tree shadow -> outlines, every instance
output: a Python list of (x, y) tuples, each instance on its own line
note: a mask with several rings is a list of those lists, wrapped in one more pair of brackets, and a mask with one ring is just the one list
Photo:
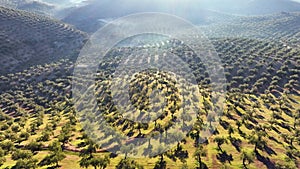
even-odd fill
[[(128, 124), (126, 124), (122, 127), (122, 131), (124, 131), (131, 126), (127, 123)], [(121, 125), (122, 125), (122, 124), (121, 123)]]
[(287, 121), (281, 116), (279, 115), (274, 114), (276, 115), (274, 116), (277, 120), (281, 120), (285, 122)]
[(254, 125), (250, 123), (246, 123), (245, 126), (248, 130), (250, 130), (254, 129)]
[(231, 143), (235, 148), (239, 153), (241, 150), (242, 149), (240, 149), (242, 141), (239, 139), (235, 138), (231, 137), (233, 138), (229, 138)]
[(230, 124), (227, 122), (222, 120), (222, 121), (219, 122), (222, 127), (227, 130)]
[(228, 114), (227, 112), (226, 117), (232, 120), (237, 120), (237, 119), (233, 117), (229, 112)]
[(50, 166), (52, 167), (47, 167), (47, 169), (55, 169), (60, 168), (60, 166), (56, 167), (57, 166)]
[(86, 142), (83, 141), (77, 144), (77, 148), (81, 148), (86, 146)]
[(209, 169), (207, 165), (203, 162), (201, 162), (201, 168), (198, 166), (194, 169)]
[(291, 126), (290, 128), (289, 124), (282, 122), (277, 124), (279, 125), (279, 126), (289, 131), (291, 131)]
[(245, 111), (246, 109), (246, 108), (243, 104), (239, 103), (238, 104), (238, 105), (241, 109)]
[(268, 138), (273, 141), (274, 141), (279, 144), (283, 144), (280, 142), (275, 138), (273, 136), (269, 136)]
[(110, 153), (109, 158), (116, 158), (118, 155), (119, 154)]
[(234, 160), (233, 159), (232, 154), (228, 155), (226, 151), (221, 152), (223, 153), (219, 153), (217, 154), (217, 158), (221, 163), (225, 163), (226, 161), (230, 164), (232, 163), (230, 162)]
[(236, 108), (234, 109), (238, 116), (242, 117), (244, 115)]
[(285, 107), (282, 107), (281, 109), (284, 113), (290, 117), (294, 116), (293, 115), (292, 111), (289, 111), (291, 110)]
[(155, 164), (154, 169), (166, 169), (166, 163), (168, 162), (164, 161), (160, 161)]
[(299, 102), (292, 98), (289, 98), (290, 101), (294, 103), (299, 103)]
[(281, 133), (278, 129), (273, 126), (271, 127), (273, 131), (274, 130), (276, 133), (281, 134)]
[(175, 162), (177, 161), (176, 157), (171, 153), (166, 153), (166, 156), (170, 159)]
[(174, 156), (178, 158), (182, 161), (183, 161), (189, 157), (188, 152), (187, 150), (184, 151), (181, 145), (179, 148), (175, 150), (174, 155)]
[(147, 156), (151, 155), (152, 153), (153, 147), (154, 146), (150, 145), (146, 148), (145, 148), (142, 155)]
[(277, 154), (273, 149), (266, 145), (264, 147), (264, 151), (268, 153), (270, 155), (274, 155), (272, 154), (277, 155)]
[(276, 168), (275, 164), (271, 161), (270, 160), (267, 156), (267, 158), (263, 156), (260, 154), (259, 153), (257, 150), (255, 153), (257, 160), (258, 160), (264, 164), (268, 169), (275, 169)]
[(215, 128), (210, 128), (210, 132), (214, 135), (220, 134), (219, 133), (219, 132), (217, 128), (213, 129)]
[(247, 134), (240, 130), (238, 130), (238, 132), (241, 137), (246, 138), (247, 136)]
[(258, 124), (258, 121), (253, 118), (251, 118), (248, 120), (255, 124)]
[[(130, 130), (127, 134), (128, 137), (131, 137), (135, 134), (133, 130)], [(124, 131), (124, 130), (123, 129), (123, 131)]]
[(265, 117), (261, 115), (258, 115), (254, 116), (258, 119), (262, 119), (260, 120), (265, 119)]

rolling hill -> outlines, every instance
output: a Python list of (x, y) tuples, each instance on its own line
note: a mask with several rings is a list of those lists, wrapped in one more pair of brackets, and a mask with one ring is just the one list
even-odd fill
[[(168, 98), (167, 106), (163, 108), (162, 116), (150, 123), (143, 124), (126, 119), (114, 105), (111, 95), (119, 95), (120, 91), (111, 92), (109, 87), (112, 83), (111, 76), (120, 62), (133, 51), (141, 48), (123, 45), (112, 49), (100, 64), (96, 77), (96, 88), (83, 86), (87, 80), (84, 76), (75, 78), (81, 88), (89, 87), (81, 96), (94, 92), (97, 97), (98, 106), (93, 105), (92, 101), (88, 99), (83, 100), (82, 106), (90, 109), (75, 111), (72, 96), (76, 90), (72, 92), (72, 75), (75, 64), (74, 60), (61, 59), (61, 53), (52, 53), (54, 58), (45, 65), (43, 60), (37, 65), (15, 73), (0, 76), (0, 167), (34, 166), (38, 168), (91, 168), (98, 160), (103, 168), (115, 168), (119, 169), (130, 168), (170, 168), (174, 169), (208, 167), (206, 168), (295, 169), (300, 167), (300, 106), (299, 59), (300, 51), (298, 46), (299, 26), (299, 13), (281, 13), (264, 16), (242, 17), (217, 24), (208, 25), (204, 30), (207, 34), (221, 59), (225, 73), (224, 85), (227, 89), (225, 104), (220, 119), (206, 115), (221, 108), (212, 98), (212, 94), (219, 94), (210, 91), (210, 78), (206, 70), (207, 66), (214, 65), (214, 61), (205, 64), (187, 47), (176, 41), (151, 41), (143, 48), (154, 52), (171, 46), (171, 52), (177, 55), (190, 66), (202, 93), (196, 96), (193, 91), (183, 95), (187, 98), (192, 98), (200, 103), (201, 109), (197, 114), (197, 121), (184, 140), (178, 141), (178, 135), (169, 132), (168, 136), (178, 143), (172, 149), (160, 155), (149, 158), (132, 158), (110, 153), (106, 147), (98, 147), (84, 128), (87, 123), (79, 123), (77, 113), (85, 115), (86, 119), (96, 120), (100, 114), (93, 114), (86, 112), (92, 109), (99, 109), (104, 114), (105, 120), (115, 130), (131, 138), (146, 138), (168, 130), (175, 120), (179, 118), (188, 119), (181, 125), (185, 125), (190, 117), (182, 117), (180, 113), (176, 108), (180, 103), (180, 96), (172, 78), (166, 73), (153, 70), (139, 72), (132, 77), (129, 94), (132, 102), (139, 109), (133, 113), (141, 117), (147, 117), (147, 111), (153, 108), (146, 96), (157, 88)], [(199, 145), (202, 127), (210, 128), (209, 123), (218, 123), (212, 136)], [(154, 143), (159, 140), (153, 139), (140, 150), (147, 152), (147, 147), (159, 152), (159, 148)], [(99, 136), (101, 140), (108, 141), (111, 137), (110, 129), (105, 126), (100, 127), (109, 132)], [(127, 153), (130, 149), (130, 139), (120, 151)], [(177, 61), (171, 59), (161, 63), (174, 65)], [(266, 36), (255, 37), (255, 32), (261, 32)], [(149, 55), (150, 60), (155, 60), (156, 53)], [(5, 44), (11, 47), (18, 43), (6, 43)], [(155, 103), (161, 103), (163, 99), (158, 99)], [(126, 114), (132, 113), (130, 109)], [(140, 62), (137, 57), (135, 61)]]
[(85, 33), (81, 32), (70, 26), (59, 21), (46, 17), (23, 11), (22, 11), (0, 7), (0, 52), (0, 73), (3, 74), (15, 72), (39, 63), (43, 63), (53, 61), (58, 58), (71, 57), (78, 52), (83, 44), (86, 37)]
[[(147, 39), (133, 37), (122, 42), (110, 50), (99, 65), (95, 78), (89, 80), (83, 75), (73, 76), (77, 55), (87, 38), (86, 34), (69, 25), (51, 18), (19, 10), (0, 7), (0, 168), (10, 169), (19, 168), (39, 168), (43, 169), (58, 168), (66, 169), (93, 168), (126, 169), (130, 168), (149, 169), (206, 169), (233, 168), (258, 169), (300, 169), (300, 36), (300, 12), (282, 12), (260, 16), (235, 16), (206, 9), (194, 14), (185, 14), (184, 10), (172, 11), (199, 22), (199, 27), (206, 34), (221, 60), (221, 64), (216, 63), (213, 59), (205, 63), (201, 61), (201, 56), (196, 55), (193, 50), (178, 40), (154, 37)], [(146, 8), (139, 8), (139, 3), (122, 8), (121, 0), (115, 1), (101, 1), (103, 7), (90, 5), (77, 8), (67, 20), (83, 30), (92, 32), (109, 20), (134, 11), (142, 11)], [(175, 70), (182, 70), (183, 61), (188, 65), (199, 89), (200, 93), (194, 92), (195, 88), (183, 85), (180, 79), (174, 79), (174, 74), (152, 68), (128, 75), (129, 82), (124, 81), (125, 78), (113, 78), (125, 59), (130, 72), (135, 69), (135, 65), (154, 61), (167, 67), (175, 65)], [(141, 148), (135, 154), (159, 153), (155, 156), (135, 158), (126, 155), (134, 148), (131, 144), (135, 138), (145, 138), (147, 142), (140, 142)], [(119, 83), (121, 87), (128, 88), (128, 97), (133, 106), (119, 109), (116, 104), (127, 103), (122, 96), (118, 101), (112, 98), (123, 95), (122, 90), (110, 90), (114, 83)], [(190, 124), (192, 117), (184, 112), (193, 111), (195, 123), (186, 135), (171, 130), (175, 122), (181, 121), (179, 125), (183, 128)], [(216, 67), (217, 72), (224, 68), (224, 77), (220, 80), (222, 84), (216, 85), (206, 69), (217, 64), (221, 66)], [(124, 141), (119, 137), (115, 138), (121, 148), (111, 152), (114, 146), (108, 146), (114, 135), (114, 130), (129, 138)], [(126, 118), (132, 114), (140, 119), (158, 117), (146, 124)], [(168, 138), (175, 145), (165, 153), (160, 145), (165, 144)], [(150, 52), (146, 59), (134, 54), (141, 50)], [(180, 59), (165, 58), (165, 49)], [(151, 10), (168, 10), (149, 3)], [(212, 133), (210, 137), (203, 136), (203, 128)], [(249, 4), (242, 1), (234, 6), (236, 11), (238, 6)], [(95, 95), (97, 104), (93, 100), (89, 94)], [(213, 92), (211, 86), (220, 88)], [(225, 99), (221, 96), (226, 88)], [(194, 105), (199, 106), (199, 111), (194, 109)], [(97, 145), (97, 141), (101, 141), (102, 145)], [(192, 12), (199, 8), (194, 6)], [(98, 132), (92, 133), (94, 127)], [(86, 82), (91, 80), (90, 87)], [(105, 8), (111, 6), (116, 8)]]

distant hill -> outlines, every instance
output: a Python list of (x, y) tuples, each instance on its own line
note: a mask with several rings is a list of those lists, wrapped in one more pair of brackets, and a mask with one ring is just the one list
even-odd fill
[(74, 1), (70, 0), (41, 0), (41, 1), (52, 4), (63, 6), (64, 5), (68, 5), (72, 3)]
[(31, 1), (33, 2), (29, 2), (25, 4), (18, 6), (18, 9), (23, 10), (29, 11), (31, 12), (35, 12), (41, 14), (52, 14), (52, 11), (54, 11), (55, 7), (54, 5), (49, 4), (41, 2), (35, 1)]
[(293, 12), (300, 11), (300, 4), (297, 2), (290, 0), (190, 0), (192, 6), (193, 5), (200, 5), (204, 8), (209, 9), (220, 11), (233, 14), (244, 15), (260, 15), (277, 13), (282, 12)]
[(300, 11), (300, 3), (294, 1), (288, 0), (252, 0), (244, 6), (240, 7), (237, 11), (236, 13), (248, 15), (260, 15), (276, 13), (283, 12), (293, 12)]
[(53, 19), (28, 12), (0, 7), (0, 74), (4, 74), (22, 70), (36, 64), (45, 63), (62, 58), (70, 58), (81, 48), (86, 38), (86, 34), (68, 25)]
[(56, 6), (49, 3), (46, 3), (42, 1), (32, 0), (0, 0), (0, 6), (6, 7), (14, 9), (18, 9), (23, 10), (40, 14), (45, 15), (51, 15), (55, 12), (56, 8)]
[(203, 9), (201, 5), (194, 5), (186, 4), (182, 2), (178, 2), (177, 6), (173, 6), (172, 4), (168, 4), (158, 0), (145, 0), (141, 1), (131, 0), (113, 0), (107, 1), (91, 1), (86, 5), (73, 10), (68, 16), (63, 19), (63, 21), (74, 25), (79, 29), (88, 32), (93, 32), (95, 31), (106, 23), (105, 20), (110, 20), (127, 15), (135, 13), (144, 12), (161, 12), (173, 14), (181, 17), (191, 21), (197, 24), (208, 24), (217, 21), (222, 21), (226, 23), (227, 19), (234, 17), (233, 16), (219, 12), (207, 9)]
[(229, 18), (236, 17), (236, 15), (260, 15), (287, 12), (300, 11), (300, 3), (289, 0), (225, 0), (227, 1), (219, 0), (198, 0), (178, 1), (173, 1), (145, 0), (141, 1), (135, 0), (104, 0), (102, 1), (93, 0), (85, 2), (88, 4), (75, 9), (73, 8), (69, 15), (62, 20), (74, 25), (79, 29), (88, 32), (93, 32), (106, 23), (103, 20), (116, 18), (133, 13), (144, 12), (163, 12), (173, 14), (189, 20), (196, 24), (206, 24), (218, 22), (227, 22)]
[(299, 34), (300, 26), (300, 12), (282, 12), (280, 13), (267, 15), (253, 16), (245, 16), (234, 19), (229, 22), (224, 23), (220, 23), (208, 25), (202, 25), (198, 27), (207, 34), (206, 35), (211, 38), (222, 38), (231, 37), (240, 38), (238, 37), (247, 38), (261, 39), (263, 40), (267, 39), (273, 41), (281, 41), (287, 43), (291, 46), (299, 47), (300, 45), (299, 41), (300, 33)]
[(5, 7), (16, 8), (20, 5), (21, 5), (25, 4), (29, 2), (29, 0), (0, 0), (0, 5)]

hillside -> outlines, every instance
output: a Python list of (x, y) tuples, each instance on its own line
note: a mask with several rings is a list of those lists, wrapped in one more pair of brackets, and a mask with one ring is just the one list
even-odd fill
[(86, 35), (72, 27), (59, 21), (54, 20), (50, 18), (41, 16), (27, 12), (0, 7), (0, 51), (0, 74), (4, 74), (19, 71), (34, 65), (54, 61), (58, 58), (69, 58), (75, 56), (84, 42)]
[[(156, 35), (137, 35), (122, 41), (107, 52), (91, 79), (84, 75), (85, 65), (76, 64), (77, 55), (87, 38), (86, 34), (63, 22), (27, 12), (0, 7), (0, 169), (30, 168), (51, 169), (55, 168), (68, 169), (213, 169), (229, 168), (234, 169), (300, 169), (300, 161), (300, 16), (300, 12), (283, 12), (260, 16), (236, 16), (205, 10), (198, 15), (185, 15), (192, 18), (203, 18), (198, 26), (207, 36), (221, 60), (221, 64), (212, 59), (205, 62), (189, 46), (177, 39)], [(87, 6), (72, 14), (72, 20), (82, 29), (92, 32), (102, 25), (95, 25), (94, 20), (105, 22), (133, 9), (120, 10), (120, 4), (102, 1), (113, 5), (117, 8), (99, 10), (98, 6)], [(186, 79), (176, 78), (174, 73), (153, 68), (146, 69), (150, 61), (164, 67), (171, 67), (179, 73), (186, 73), (184, 65), (188, 65), (190, 72), (187, 81), (195, 76), (195, 85), (185, 85)], [(224, 78), (216, 80), (221, 84), (216, 84), (208, 70), (215, 67), (216, 72), (221, 72), (224, 67)], [(82, 68), (83, 72), (74, 76), (74, 67)], [(163, 147), (166, 143), (174, 145), (166, 153)], [(147, 51), (146, 59), (139, 55), (139, 51)], [(166, 51), (170, 54), (177, 55), (175, 59), (167, 57)], [(177, 126), (188, 134), (173, 129)], [(137, 138), (147, 139), (140, 142), (134, 142)], [(136, 71), (138, 65), (142, 65), (142, 71)], [(118, 73), (130, 75), (117, 77)]]
[[(253, 169), (258, 168), (267, 169), (297, 168), (299, 158), (299, 115), (299, 88), (294, 88), (297, 92), (293, 94), (289, 93), (287, 88), (284, 93), (278, 90), (279, 94), (271, 92), (259, 94), (255, 90), (244, 93), (239, 90), (233, 90), (227, 93), (226, 106), (215, 133), (208, 140), (199, 146), (197, 140), (197, 132), (200, 128), (196, 126), (183, 141), (178, 142), (178, 146), (160, 156), (149, 158), (127, 158), (129, 165), (139, 164), (149, 169), (159, 165), (165, 165), (169, 168), (180, 168), (184, 166), (195, 169), (199, 164), (196, 153), (197, 149), (205, 154), (201, 155), (201, 165), (210, 168), (219, 168), (223, 167), (234, 168), (243, 168), (243, 159), (247, 160), (244, 165), (248, 168)], [(116, 168), (116, 166), (126, 162), (123, 156), (117, 156), (99, 148), (90, 152), (90, 147), (98, 147), (89, 138), (89, 134), (82, 131), (82, 124), (76, 123), (71, 94), (71, 75), (74, 62), (67, 60), (62, 60), (49, 64), (36, 66), (21, 72), (1, 77), (0, 85), (1, 91), (0, 95), (2, 99), (0, 103), (1, 113), (0, 127), (1, 133), (0, 146), (3, 150), (6, 161), (3, 166), (19, 166), (22, 160), (14, 157), (19, 153), (26, 153), (29, 161), (23, 165), (39, 164), (39, 168), (47, 168), (55, 165), (46, 165), (41, 162), (53, 153), (52, 147), (57, 139), (61, 148), (57, 151), (64, 154), (66, 158), (59, 162), (60, 168), (79, 168), (81, 163), (89, 156), (102, 159), (106, 156), (110, 156), (110, 162), (106, 168)], [(111, 103), (105, 102), (106, 107), (99, 107), (106, 112), (107, 121), (118, 130), (133, 137), (140, 137), (139, 131), (145, 136), (151, 131), (155, 132), (167, 129), (166, 124), (167, 119), (172, 119), (170, 109), (166, 108), (167, 114), (155, 122), (150, 122), (148, 127), (138, 128), (137, 124), (121, 118), (118, 112), (108, 108)], [(101, 69), (98, 78), (99, 104), (104, 104), (106, 90), (104, 85), (109, 83), (107, 76), (115, 65), (109, 59), (101, 65), (111, 65), (106, 69)], [(216, 46), (227, 56), (226, 51), (230, 51), (233, 55), (235, 50), (223, 48), (230, 43), (242, 42), (241, 47), (247, 48), (247, 44), (261, 48), (258, 41), (254, 43), (247, 40), (233, 40), (228, 39), (224, 41), (220, 40)], [(203, 109), (199, 112), (199, 116), (205, 116), (205, 112), (217, 108), (213, 105), (208, 90), (199, 97)], [(155, 81), (145, 78), (147, 74), (159, 78), (159, 74), (155, 75), (150, 72), (146, 74), (142, 73), (134, 79), (132, 85), (138, 85), (147, 86), (151, 88), (155, 86)], [(239, 78), (228, 79), (228, 84), (242, 84)], [(121, 53), (125, 54), (128, 48), (121, 48), (114, 51), (117, 57)], [(136, 100), (141, 101), (144, 97), (132, 91)], [(223, 64), (236, 64), (232, 58), (224, 58), (229, 61)], [(265, 79), (254, 73), (250, 79)], [(159, 85), (164, 93), (168, 90), (167, 86)], [(204, 70), (202, 66), (194, 72), (198, 74)], [(281, 84), (281, 80), (285, 81), (285, 76), (280, 76), (278, 83)], [(89, 100), (85, 100), (86, 106), (91, 106)], [(249, 58), (249, 61), (256, 62), (256, 58)], [(271, 68), (276, 69), (278, 64), (273, 64)], [(236, 68), (227, 67), (226, 72)], [(249, 70), (251, 66), (239, 69)], [(291, 72), (292, 68), (287, 67), (287, 72)], [(267, 87), (266, 91), (273, 91)], [(300, 81), (295, 81), (298, 86)], [(131, 164), (130, 160), (136, 161)], [(173, 105), (173, 101), (168, 104)], [(198, 125), (203, 123), (199, 121)], [(14, 124), (9, 126), (6, 124)]]
[[(97, 97), (98, 106), (94, 106), (90, 99), (83, 100), (82, 107), (101, 110), (108, 125), (98, 129), (110, 131), (109, 126), (131, 138), (145, 138), (163, 132), (167, 132), (176, 119), (187, 119), (181, 125), (188, 124), (190, 116), (182, 116), (181, 112), (176, 107), (180, 105), (179, 90), (175, 87), (174, 80), (165, 72), (160, 72), (155, 70), (143, 71), (133, 75), (129, 85), (131, 101), (136, 105), (137, 110), (135, 115), (139, 117), (147, 117), (147, 110), (154, 108), (147, 98), (152, 91), (159, 90), (168, 98), (167, 106), (162, 109), (163, 114), (159, 118), (148, 124), (138, 123), (124, 118), (131, 110), (122, 114), (115, 106), (111, 98), (115, 95), (119, 95), (121, 90), (111, 92), (109, 86), (112, 82), (111, 76), (120, 64), (120, 58), (126, 58), (130, 52), (144, 48), (155, 52), (159, 50), (171, 47), (171, 52), (177, 55), (190, 66), (200, 88), (202, 92), (198, 95), (190, 91), (183, 97), (198, 101), (201, 108), (197, 115), (197, 121), (184, 140), (179, 141), (180, 134), (168, 132), (168, 135), (176, 144), (171, 150), (151, 158), (131, 158), (111, 153), (106, 150), (113, 147), (99, 147), (92, 139), (90, 130), (83, 130), (89, 123), (79, 123), (78, 114), (92, 121), (98, 118), (98, 114), (89, 113), (90, 109), (84, 109), (77, 111), (73, 108), (76, 101), (72, 96), (76, 90), (72, 92), (72, 75), (74, 67), (74, 61), (65, 59), (45, 64), (38, 65), (16, 73), (0, 76), (0, 161), (3, 161), (3, 168), (24, 165), (32, 165), (38, 168), (58, 167), (67, 169), (72, 168), (91, 168), (95, 161), (99, 160), (99, 166), (106, 168), (121, 168), (137, 167), (149, 169), (158, 168), (207, 168), (292, 169), (300, 168), (300, 118), (299, 114), (300, 106), (299, 56), (300, 52), (299, 48), (287, 44), (298, 45), (297, 38), (299, 31), (290, 31), (299, 26), (299, 22), (292, 22), (299, 15), (295, 13), (281, 13), (283, 14), (255, 17), (244, 17), (242, 21), (246, 27), (252, 24), (252, 29), (262, 30), (286, 40), (280, 43), (280, 39), (263, 36), (256, 38), (244, 36), (248, 34), (248, 29), (232, 30), (232, 36), (220, 35), (226, 32), (226, 24), (212, 25), (214, 33), (208, 34), (221, 59), (225, 73), (224, 85), (227, 89), (225, 104), (219, 120), (209, 114), (222, 108), (211, 97), (220, 93), (210, 91), (210, 80), (206, 68), (215, 62), (205, 63), (186, 46), (175, 40), (151, 42), (144, 46), (135, 47), (123, 45), (110, 50), (99, 66), (95, 86), (84, 86), (85, 77), (75, 77), (81, 89), (89, 88), (81, 96), (93, 91)], [(166, 137), (148, 142), (138, 153), (146, 152), (150, 149), (155, 152), (161, 149), (154, 143), (162, 141)], [(216, 129), (211, 137), (206, 139), (201, 137), (201, 128), (207, 128), (213, 131), (211, 123), (217, 123)], [(130, 152), (130, 140), (121, 143), (125, 145), (119, 152)], [(108, 132), (100, 140), (105, 142), (111, 139)], [(239, 24), (238, 20), (234, 20), (227, 25)], [(168, 60), (165, 64), (174, 64), (175, 60)], [(283, 29), (288, 22), (291, 29)], [(155, 53), (149, 55), (154, 61)], [(57, 163), (46, 161), (58, 159)], [(158, 99), (155, 103), (161, 103), (163, 99)]]

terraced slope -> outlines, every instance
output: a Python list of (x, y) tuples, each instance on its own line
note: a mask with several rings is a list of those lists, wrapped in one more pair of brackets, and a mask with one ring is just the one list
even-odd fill
[(36, 64), (54, 61), (59, 58), (69, 58), (74, 56), (79, 51), (85, 40), (86, 36), (85, 34), (68, 25), (50, 18), (22, 11), (0, 7), (0, 74), (4, 74), (18, 71)]

